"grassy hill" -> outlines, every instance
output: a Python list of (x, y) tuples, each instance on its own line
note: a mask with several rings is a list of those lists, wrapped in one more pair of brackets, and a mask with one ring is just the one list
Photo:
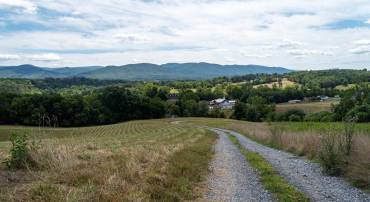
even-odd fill
[[(317, 157), (318, 148), (321, 136), (331, 131), (341, 135), (343, 128), (343, 123), (271, 123), (255, 123), (226, 119), (191, 118), (134, 121), (111, 125), (77, 128), (46, 128), (15, 126), (0, 126), (0, 162), (7, 158), (11, 145), (7, 140), (12, 132), (29, 134), (29, 139), (36, 139), (39, 145), (30, 151), (33, 162), (31, 169), (13, 171), (4, 169), (4, 165), (0, 164), (0, 201), (90, 201), (94, 199), (101, 201), (174, 201), (195, 200), (202, 196), (204, 189), (204, 181), (208, 171), (208, 164), (212, 158), (213, 146), (216, 137), (206, 130), (195, 126), (208, 126), (229, 129), (239, 132), (263, 144), (295, 153), (313, 159)], [(368, 124), (356, 124), (354, 142), (354, 152), (348, 157), (349, 161), (345, 175), (351, 182), (356, 183), (366, 189), (367, 177), (370, 172), (367, 166), (370, 160), (368, 156), (370, 140), (370, 129)]]
[[(169, 120), (149, 120), (147, 121), (135, 121), (112, 125), (81, 128), (55, 128), (41, 129), (36, 127), (0, 126), (0, 161), (4, 160), (9, 153), (10, 143), (6, 141), (11, 132), (26, 133), (32, 138), (37, 138), (40, 142), (37, 150), (32, 150), (33, 165), (30, 170), (8, 171), (0, 163), (0, 201), (137, 201), (168, 201), (193, 200), (201, 196), (195, 189), (199, 189), (199, 182), (206, 178), (208, 163), (212, 156), (212, 145), (216, 137), (206, 130), (173, 123)], [(6, 177), (11, 175), (11, 181)]]

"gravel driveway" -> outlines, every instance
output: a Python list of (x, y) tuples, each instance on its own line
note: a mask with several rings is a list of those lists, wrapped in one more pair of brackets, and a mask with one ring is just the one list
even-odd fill
[(285, 178), (293, 185), (303, 192), (314, 201), (323, 201), (328, 202), (332, 201), (349, 202), (370, 202), (370, 195), (358, 189), (351, 186), (341, 178), (328, 176), (324, 175), (319, 165), (298, 157), (289, 153), (270, 148), (259, 144), (238, 133), (229, 130), (217, 129), (217, 131), (225, 132), (235, 136), (239, 141), (247, 150), (259, 153)]
[(206, 200), (213, 201), (251, 202), (254, 201), (273, 201), (268, 191), (266, 191), (260, 183), (258, 175), (255, 172), (248, 164), (243, 156), (238, 149), (228, 138), (227, 134), (218, 130), (213, 130), (220, 136), (215, 147), (215, 156), (210, 166), (211, 172), (208, 181), (208, 191), (205, 196)]

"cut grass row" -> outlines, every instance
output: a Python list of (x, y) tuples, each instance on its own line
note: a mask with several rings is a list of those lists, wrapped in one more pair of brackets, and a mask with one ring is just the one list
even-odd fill
[(151, 185), (149, 190), (151, 197), (154, 201), (174, 201), (194, 200), (201, 197), (201, 191), (194, 190), (197, 184), (205, 181), (208, 173), (208, 164), (213, 155), (212, 148), (217, 136), (213, 134), (207, 134), (194, 144), (189, 147), (185, 148), (171, 156), (169, 160), (169, 165), (165, 172), (166, 178), (162, 180), (156, 176), (161, 175), (161, 170), (157, 169), (156, 173), (152, 176), (148, 180)]
[(255, 152), (251, 152), (243, 147), (235, 136), (229, 135), (229, 139), (234, 143), (245, 157), (251, 166), (257, 170), (261, 178), (261, 182), (266, 189), (271, 192), (278, 201), (285, 202), (308, 201), (310, 200), (302, 193), (298, 191), (283, 178), (275, 171), (271, 164), (270, 164), (259, 154)]
[[(56, 129), (43, 129), (44, 134), (37, 134), (38, 129), (27, 127), (19, 130), (33, 131), (32, 137), (42, 140), (39, 149), (32, 152), (31, 156), (42, 169), (37, 169), (10, 171), (0, 166), (0, 201), (159, 201), (193, 200), (201, 195), (194, 190), (201, 188), (200, 183), (206, 175), (208, 163), (212, 156), (212, 144), (216, 137), (206, 130), (177, 124), (172, 124), (170, 120), (149, 120), (145, 121), (136, 121), (104, 126), (80, 128)], [(8, 154), (10, 142), (2, 141), (0, 149), (0, 161), (4, 160)]]

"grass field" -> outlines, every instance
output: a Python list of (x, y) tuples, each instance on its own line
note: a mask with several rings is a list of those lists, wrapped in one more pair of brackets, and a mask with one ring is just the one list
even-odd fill
[[(46, 128), (14, 126), (0, 126), (0, 162), (8, 157), (11, 144), (7, 141), (11, 132), (28, 133), (30, 138), (40, 141), (39, 148), (30, 154), (38, 166), (30, 169), (13, 171), (5, 169), (4, 165), (0, 165), (0, 201), (94, 201), (93, 199), (100, 201), (172, 201), (195, 200), (202, 196), (208, 165), (213, 153), (212, 149), (216, 136), (210, 132), (197, 126), (206, 126), (230, 129), (245, 135), (256, 141), (266, 145), (308, 157), (316, 160), (320, 147), (321, 139), (329, 132), (339, 134), (343, 131), (343, 123), (256, 123), (227, 119), (193, 118), (181, 118), (141, 121), (134, 121), (112, 125), (78, 128)], [(357, 186), (369, 190), (370, 186), (370, 128), (369, 124), (356, 124), (352, 153), (347, 160), (344, 175), (348, 180)]]
[(336, 104), (339, 102), (337, 101), (326, 101), (322, 102), (313, 102), (303, 103), (291, 104), (287, 103), (277, 104), (276, 107), (276, 111), (279, 112), (285, 112), (292, 109), (298, 109), (302, 110), (306, 113), (309, 114), (324, 111), (331, 111), (331, 108), (332, 104)]
[(255, 85), (252, 87), (257, 88), (262, 86), (264, 87), (273, 88), (275, 86), (278, 88), (296, 87), (298, 87), (301, 85), (295, 82), (287, 80), (289, 79), (284, 78), (281, 83), (283, 85), (281, 86), (280, 87), (278, 82), (274, 82), (263, 84)]
[(190, 127), (186, 125), (171, 123), (171, 120), (149, 120), (147, 121), (135, 121), (112, 125), (81, 128), (55, 129), (42, 129), (30, 127), (24, 127), (0, 126), (1, 141), (0, 145), (0, 161), (5, 159), (10, 148), (10, 143), (6, 141), (8, 135), (13, 131), (30, 134), (30, 137), (41, 140), (39, 149), (32, 152), (32, 156), (38, 167), (27, 170), (13, 171), (6, 170), (3, 166), (0, 170), (0, 201), (150, 201), (154, 200), (165, 201), (194, 200), (200, 196), (202, 188), (201, 182), (206, 178), (208, 163), (212, 156), (212, 146), (216, 137), (208, 131), (194, 127)]
[[(329, 130), (333, 131), (337, 131), (337, 132), (343, 129), (343, 123), (339, 122), (321, 122), (323, 123), (317, 122), (294, 122), (296, 123), (290, 122), (280, 122), (278, 123), (273, 123), (273, 125), (278, 127), (287, 132), (311, 132), (316, 133), (325, 132)], [(355, 127), (356, 131), (361, 134), (366, 135), (370, 135), (370, 124), (366, 123), (357, 123)]]
[[(358, 85), (356, 84), (350, 84), (346, 85), (339, 85), (334, 88), (338, 90), (344, 90), (342, 91), (352, 89), (356, 87)], [(367, 83), (370, 87), (370, 82), (368, 82)]]

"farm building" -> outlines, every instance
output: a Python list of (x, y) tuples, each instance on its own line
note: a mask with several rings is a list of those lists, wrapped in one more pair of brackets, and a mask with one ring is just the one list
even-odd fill
[(170, 101), (177, 101), (179, 99), (179, 95), (176, 93), (171, 93), (167, 95), (167, 99)]
[(318, 97), (320, 100), (321, 101), (325, 101), (329, 99), (329, 97), (325, 95), (320, 95), (322, 96), (318, 96)]
[(291, 104), (295, 104), (300, 103), (303, 101), (301, 100), (297, 100), (299, 99), (295, 100), (289, 100), (288, 103)]
[(235, 105), (236, 101), (234, 100), (229, 100), (224, 98), (220, 98), (218, 99), (217, 99), (210, 101), (209, 106), (210, 109), (218, 108), (223, 109), (232, 109)]

